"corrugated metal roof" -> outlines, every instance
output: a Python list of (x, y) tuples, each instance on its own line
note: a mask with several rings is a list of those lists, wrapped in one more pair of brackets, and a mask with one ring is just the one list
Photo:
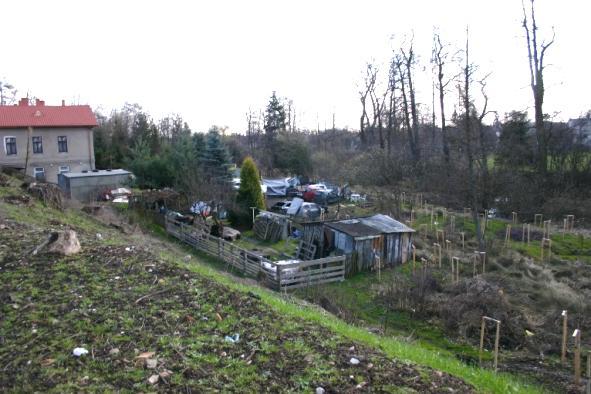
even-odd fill
[(381, 214), (377, 214), (372, 216), (359, 219), (362, 223), (370, 227), (374, 228), (378, 230), (382, 233), (400, 233), (412, 232), (416, 231), (402, 223), (395, 220), (389, 216)]
[(75, 178), (90, 177), (103, 176), (126, 175), (131, 175), (132, 173), (126, 170), (120, 169), (114, 169), (112, 170), (99, 170), (84, 172), (72, 172), (62, 173), (63, 176), (67, 178)]
[(88, 105), (68, 106), (46, 106), (42, 102), (38, 105), (27, 105), (23, 104), (11, 106), (0, 106), (0, 128), (44, 127), (93, 127), (97, 126), (97, 121), (95, 116), (91, 109)]
[(349, 235), (355, 238), (360, 237), (375, 236), (379, 236), (380, 232), (374, 228), (368, 226), (362, 223), (361, 223), (359, 219), (350, 219), (334, 222), (329, 222), (325, 223), (326, 226)]

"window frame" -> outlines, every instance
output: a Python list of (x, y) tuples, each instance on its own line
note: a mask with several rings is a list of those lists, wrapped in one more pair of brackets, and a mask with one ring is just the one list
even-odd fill
[[(67, 136), (63, 136), (63, 135), (57, 137), (58, 149), (58, 153), (68, 153), (68, 140)], [(64, 147), (65, 147), (65, 149), (61, 149)], [(63, 137), (63, 140), (59, 140), (62, 139)]]
[[(39, 179), (37, 178), (38, 174), (42, 174), (43, 179), (45, 179), (45, 171), (44, 167), (34, 167), (33, 170), (33, 177), (37, 180)], [(41, 169), (41, 171), (37, 171), (40, 169)]]
[[(43, 154), (43, 141), (42, 136), (32, 136), (31, 139), (32, 137), (33, 154)], [(40, 148), (37, 152), (36, 148), (36, 144), (38, 144), (38, 147)], [(38, 143), (37, 141), (36, 143), (35, 139), (39, 139)]]
[[(59, 166), (58, 169), (58, 175), (61, 174), (70, 172), (70, 166)], [(63, 170), (63, 169), (67, 169), (68, 170)]]
[[(4, 139), (4, 148), (6, 156), (14, 156), (18, 155), (17, 142), (17, 140), (15, 136), (5, 136)], [(9, 145), (8, 141), (9, 139), (13, 139), (14, 141), (14, 152), (9, 153), (8, 148)], [(10, 144), (11, 145), (12, 145), (12, 141)]]

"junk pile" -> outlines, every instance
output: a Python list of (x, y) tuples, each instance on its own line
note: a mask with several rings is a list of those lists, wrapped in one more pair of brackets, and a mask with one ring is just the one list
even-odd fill
[(57, 185), (49, 183), (42, 183), (34, 182), (27, 185), (26, 183), (22, 186), (26, 186), (27, 192), (43, 202), (46, 206), (61, 210), (64, 208), (63, 203), (63, 195), (61, 189)]
[(286, 219), (279, 216), (267, 213), (262, 213), (256, 217), (253, 228), (256, 238), (274, 243), (279, 241), (285, 237), (283, 236), (287, 233), (285, 230), (288, 223)]

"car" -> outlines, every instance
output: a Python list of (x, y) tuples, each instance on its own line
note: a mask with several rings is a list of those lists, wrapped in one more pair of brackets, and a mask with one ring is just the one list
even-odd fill
[(272, 206), (270, 207), (270, 211), (284, 214), (288, 211), (287, 210), (291, 205), (291, 201), (279, 201)]

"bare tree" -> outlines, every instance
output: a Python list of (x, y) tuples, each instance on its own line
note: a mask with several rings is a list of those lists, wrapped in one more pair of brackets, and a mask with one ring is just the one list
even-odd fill
[[(407, 113), (405, 116), (408, 136), (412, 155), (415, 161), (418, 162), (421, 156), (419, 140), (419, 125), (415, 89), (413, 83), (413, 73), (415, 62), (415, 55), (413, 46), (413, 42), (412, 38), (409, 45), (406, 50), (402, 48), (400, 49), (402, 62), (404, 67), (404, 73), (401, 79), (401, 86), (403, 93), (403, 104)], [(412, 125), (410, 122), (408, 112), (410, 109), (410, 118), (412, 121)], [(404, 82), (406, 79), (406, 85)]]
[(367, 99), (370, 94), (375, 90), (375, 86), (377, 77), (377, 68), (373, 65), (371, 63), (367, 63), (366, 68), (366, 73), (364, 79), (364, 84), (363, 89), (359, 92), (360, 96), (360, 100), (362, 105), (362, 113), (360, 119), (360, 135), (361, 141), (363, 145), (367, 145), (368, 141), (367, 134), (367, 129), (369, 126), (369, 116), (367, 112)]
[(475, 229), (480, 251), (484, 250), (484, 238), (481, 230), (479, 217), (478, 190), (476, 175), (474, 167), (474, 158), (473, 145), (474, 137), (472, 127), (472, 118), (471, 114), (473, 105), (470, 95), (470, 88), (474, 71), (474, 67), (469, 60), (469, 35), (468, 28), (466, 28), (465, 63), (462, 69), (462, 79), (463, 89), (460, 87), (462, 101), (464, 113), (464, 117), (465, 149), (468, 166), (468, 185), (470, 196), (471, 209), (476, 229)]
[(538, 27), (536, 23), (534, 5), (534, 0), (530, 0), (530, 20), (528, 20), (528, 13), (522, 0), (523, 16), (523, 20), (522, 25), (525, 31), (528, 53), (530, 76), (530, 83), (534, 99), (535, 117), (535, 123), (537, 143), (537, 157), (538, 170), (543, 176), (547, 170), (547, 157), (549, 136), (545, 129), (544, 122), (543, 103), (545, 90), (543, 78), (544, 64), (544, 58), (546, 50), (553, 44), (555, 36), (553, 31), (552, 39), (548, 43), (543, 42), (539, 45), (537, 35)]
[(437, 88), (439, 95), (439, 101), (441, 121), (442, 141), (442, 145), (445, 162), (449, 165), (450, 157), (450, 153), (446, 127), (445, 108), (444, 101), (446, 88), (452, 79), (450, 78), (446, 80), (444, 76), (444, 67), (448, 59), (449, 55), (444, 44), (442, 42), (439, 34), (435, 32), (433, 39), (432, 62), (434, 66), (437, 77)]

